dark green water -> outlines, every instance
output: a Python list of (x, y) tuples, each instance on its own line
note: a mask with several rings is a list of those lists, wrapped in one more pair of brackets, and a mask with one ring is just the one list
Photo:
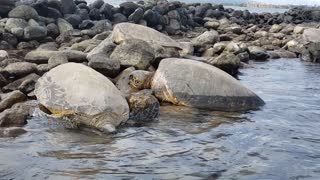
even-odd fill
[(144, 127), (138, 127), (124, 128), (117, 134), (109, 136), (100, 136), (89, 133), (70, 131), (58, 127), (45, 119), (39, 118), (32, 119), (26, 127), (28, 133), (16, 138), (0, 139), (0, 179), (166, 179), (270, 179), (274, 180), (295, 179), (320, 179), (320, 65), (304, 63), (297, 60), (283, 60), (279, 59), (263, 63), (253, 63), (254, 68), (243, 69), (240, 78), (243, 83), (257, 93), (266, 101), (266, 105), (261, 110), (240, 114), (234, 113), (211, 112), (179, 107), (162, 107), (159, 120)]

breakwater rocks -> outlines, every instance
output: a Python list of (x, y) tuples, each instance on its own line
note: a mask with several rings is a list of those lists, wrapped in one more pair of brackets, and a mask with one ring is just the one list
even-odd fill
[[(259, 108), (265, 103), (254, 93), (242, 85), (233, 76), (237, 75), (240, 67), (248, 67), (248, 60), (263, 61), (270, 59), (299, 57), (303, 60), (316, 62), (320, 61), (320, 33), (316, 9), (294, 9), (282, 14), (257, 14), (246, 11), (238, 11), (227, 9), (220, 5), (204, 4), (187, 4), (179, 2), (156, 1), (150, 2), (125, 2), (116, 7), (98, 0), (90, 4), (82, 0), (54, 0), (22, 1), (16, 2), (8, 0), (0, 2), (0, 95), (0, 127), (22, 127), (38, 102), (41, 109), (47, 116), (57, 118), (70, 128), (78, 128), (82, 126), (89, 126), (104, 132), (113, 132), (120, 126), (127, 124), (139, 124), (152, 121), (157, 118), (161, 102), (167, 102), (172, 104), (212, 110), (229, 111), (245, 111)], [(3, 133), (10, 130), (2, 129)]]

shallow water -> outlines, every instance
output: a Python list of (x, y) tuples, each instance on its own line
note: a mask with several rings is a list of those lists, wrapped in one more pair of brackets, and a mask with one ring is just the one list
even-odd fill
[(258, 94), (266, 101), (266, 105), (260, 110), (241, 114), (236, 113), (211, 112), (179, 107), (162, 107), (159, 120), (143, 127), (122, 128), (118, 134), (107, 136), (100, 136), (89, 133), (65, 130), (44, 119), (36, 118), (32, 119), (26, 127), (28, 133), (16, 138), (0, 139), (0, 179), (152, 179), (265, 179), (320, 179), (320, 65), (300, 62), (299, 60), (285, 60), (281, 59), (262, 63), (253, 63), (254, 68), (243, 69), (240, 78), (242, 82)]

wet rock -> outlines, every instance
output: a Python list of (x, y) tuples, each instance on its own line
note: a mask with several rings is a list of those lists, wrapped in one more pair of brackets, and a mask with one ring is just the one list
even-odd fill
[(12, 106), (11, 108), (7, 109), (0, 113), (0, 127), (21, 127), (27, 124), (27, 119), (31, 114), (34, 109), (36, 104), (37, 103), (29, 101), (22, 103), (18, 103)]
[(33, 8), (29, 6), (25, 5), (21, 5), (19, 6), (18, 6), (9, 12), (8, 17), (11, 18), (18, 18), (27, 20), (32, 19), (38, 20), (39, 16), (36, 10)]
[(215, 58), (211, 58), (208, 62), (210, 64), (224, 71), (233, 76), (237, 75), (238, 74), (238, 70), (240, 66), (241, 62), (239, 58), (232, 53), (224, 53), (219, 56)]
[(6, 94), (2, 94), (1, 96), (0, 107), (0, 112), (4, 111), (6, 109), (11, 108), (14, 104), (25, 101), (27, 99), (26, 95), (19, 91), (14, 91)]
[(295, 53), (281, 49), (282, 50), (277, 50), (269, 52), (268, 53), (271, 59), (284, 58), (289, 59), (293, 58), (297, 58), (297, 55)]
[(94, 54), (89, 61), (89, 67), (90, 67), (94, 69), (104, 75), (112, 78), (118, 75), (120, 71), (120, 62), (111, 58), (106, 57), (102, 54)]
[(37, 69), (35, 64), (27, 62), (18, 62), (10, 64), (4, 68), (1, 72), (8, 77), (11, 76), (16, 77), (20, 77), (24, 76), (28, 74), (37, 72)]
[(0, 128), (0, 137), (16, 137), (21, 135), (27, 132), (27, 131), (19, 127), (12, 127), (8, 128)]
[(60, 55), (62, 55), (67, 56), (69, 61), (76, 62), (83, 62), (88, 60), (86, 58), (87, 54), (80, 51), (68, 50), (59, 51), (55, 51), (35, 50), (37, 51), (32, 51), (26, 54), (25, 59), (29, 62), (35, 63), (37, 64), (48, 63), (49, 58), (53, 56)]
[(195, 38), (191, 40), (192, 44), (196, 47), (204, 47), (206, 45), (215, 44), (218, 40), (219, 42), (219, 35), (217, 31), (211, 30), (212, 31), (207, 31)]
[(47, 29), (46, 27), (36, 26), (29, 26), (24, 29), (24, 39), (31, 40), (43, 39), (44, 38), (47, 36)]
[(150, 122), (157, 118), (159, 114), (160, 104), (156, 97), (153, 96), (151, 90), (144, 90), (136, 93), (131, 94), (128, 100), (129, 105), (130, 109), (129, 121), (131, 121), (135, 124), (139, 124), (143, 123)]
[(34, 88), (35, 84), (40, 77), (39, 75), (33, 73), (14, 81), (10, 83), (2, 88), (3, 92), (8, 92), (12, 91), (19, 90), (24, 93), (26, 94), (34, 90)]
[(146, 69), (150, 66), (153, 61), (155, 56), (154, 53), (154, 49), (146, 42), (142, 40), (136, 39), (129, 39), (124, 41), (119, 45), (115, 48), (110, 57), (111, 59), (118, 60), (122, 66), (127, 67), (133, 66), (137, 68), (138, 69)]
[(248, 49), (250, 55), (250, 59), (259, 60), (267, 60), (269, 57), (269, 55), (268, 55), (266, 50), (264, 48), (256, 46), (249, 46)]

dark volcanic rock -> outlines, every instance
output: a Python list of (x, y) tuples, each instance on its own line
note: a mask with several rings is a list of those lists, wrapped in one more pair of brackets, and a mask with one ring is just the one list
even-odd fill
[(79, 15), (75, 14), (70, 14), (72, 15), (66, 15), (65, 20), (71, 24), (74, 28), (77, 28), (82, 21), (82, 19)]
[(127, 2), (121, 3), (120, 5), (120, 9), (125, 16), (129, 16), (131, 14), (138, 8), (139, 8), (139, 4), (138, 6), (136, 3), (129, 1)]
[(104, 75), (111, 78), (115, 77), (119, 74), (120, 70), (120, 62), (117, 60), (112, 59), (104, 56), (103, 54), (97, 54), (93, 56), (89, 59), (89, 63), (88, 65), (92, 68)]
[(76, 8), (76, 5), (73, 0), (61, 0), (62, 10), (63, 14), (73, 14), (76, 10), (77, 6)]
[(33, 19), (37, 20), (39, 16), (36, 10), (33, 8), (29, 6), (25, 5), (21, 5), (19, 6), (18, 6), (9, 12), (8, 16), (11, 18), (19, 18), (27, 20), (32, 19)]
[(133, 21), (135, 23), (139, 23), (139, 21), (143, 18), (144, 12), (142, 8), (138, 8), (128, 17), (128, 21)]
[(120, 13), (116, 13), (114, 14), (112, 20), (113, 18), (113, 23), (116, 24), (123, 22), (127, 22), (127, 17)]

